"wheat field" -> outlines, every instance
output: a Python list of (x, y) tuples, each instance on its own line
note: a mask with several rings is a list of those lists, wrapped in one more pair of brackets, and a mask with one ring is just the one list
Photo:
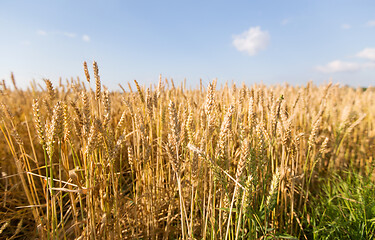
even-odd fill
[[(92, 70), (84, 63), (85, 80), (73, 78), (54, 86), (48, 79), (43, 86), (33, 82), (27, 90), (18, 89), (13, 74), (9, 85), (4, 80), (1, 85), (0, 232), (0, 239), (315, 239), (317, 222), (321, 221), (313, 205), (323, 197), (321, 190), (326, 180), (346, 172), (355, 172), (374, 183), (373, 172), (375, 152), (375, 88), (354, 88), (337, 84), (316, 85), (311, 82), (304, 86), (254, 84), (250, 86), (230, 84), (218, 87), (216, 79), (206, 85), (202, 83), (193, 89), (186, 88), (184, 82), (179, 87), (170, 79), (159, 78), (152, 86), (142, 86), (136, 81), (130, 83), (120, 91), (109, 91), (101, 82), (98, 65), (94, 62)], [(364, 238), (370, 239), (375, 232), (375, 217), (366, 226)]]

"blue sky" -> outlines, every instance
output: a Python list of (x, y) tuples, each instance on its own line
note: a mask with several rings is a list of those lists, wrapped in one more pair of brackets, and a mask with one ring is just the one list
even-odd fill
[(124, 86), (136, 79), (142, 84), (157, 83), (159, 74), (164, 77), (173, 78), (176, 83), (181, 83), (185, 77), (189, 86), (196, 87), (201, 77), (205, 84), (217, 77), (219, 84), (233, 81), (239, 84), (243, 82), (249, 85), (256, 83), (275, 84), (287, 82), (296, 85), (302, 85), (311, 80), (318, 84), (330, 81), (356, 86), (373, 86), (375, 82), (375, 1), (318, 0), (314, 1), (289, 0), (281, 1), (183, 1), (141, 1), (117, 1), (113, 0), (101, 1), (68, 0), (40, 1), (0, 0), (0, 78), (9, 82), (10, 72), (14, 72), (18, 85), (25, 87), (33, 79), (41, 83), (43, 78), (48, 78), (57, 83), (60, 76), (64, 79), (77, 76), (84, 78), (82, 63), (86, 61), (91, 64), (93, 60), (98, 62), (102, 83), (112, 89), (116, 89), (119, 83)]

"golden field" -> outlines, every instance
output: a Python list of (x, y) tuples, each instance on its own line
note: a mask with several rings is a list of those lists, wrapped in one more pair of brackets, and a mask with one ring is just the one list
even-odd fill
[[(322, 185), (335, 174), (342, 175), (346, 172), (355, 172), (372, 182), (375, 152), (375, 88), (354, 88), (332, 84), (317, 86), (311, 82), (304, 86), (275, 85), (271, 86), (256, 84), (250, 86), (230, 84), (218, 87), (215, 79), (205, 87), (202, 83), (194, 89), (187, 89), (184, 83), (177, 87), (171, 79), (160, 79), (150, 86), (140, 86), (137, 81), (129, 83), (128, 90), (108, 91), (101, 83), (98, 66), (94, 63), (92, 74), (85, 63), (86, 80), (72, 79), (55, 86), (48, 79), (43, 86), (34, 83), (26, 90), (18, 89), (13, 76), (9, 84), (3, 83), (1, 88), (0, 187), (0, 239), (271, 239), (278, 238), (315, 239), (315, 225), (323, 218), (315, 213), (315, 202), (320, 200)], [(370, 239), (375, 230), (371, 217), (364, 237)], [(335, 198), (348, 198), (336, 194)]]

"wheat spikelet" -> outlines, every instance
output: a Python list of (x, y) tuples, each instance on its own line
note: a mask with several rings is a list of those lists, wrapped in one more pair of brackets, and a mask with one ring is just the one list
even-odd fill
[(67, 104), (63, 104), (63, 118), (64, 124), (63, 122), (64, 130), (64, 140), (67, 141), (71, 139), (71, 122), (68, 110), (68, 106)]
[(328, 86), (327, 84), (323, 91), (323, 94), (321, 102), (327, 99), (327, 97), (329, 93), (329, 91), (332, 85), (332, 82), (329, 82)]
[(62, 79), (63, 78), (59, 77), (59, 88), (62, 88), (63, 90), (64, 93), (65, 91), (65, 86), (62, 81)]
[(147, 88), (146, 95), (146, 104), (147, 114), (151, 120), (153, 117), (153, 104), (154, 106), (153, 102), (151, 92), (149, 88)]
[(273, 104), (271, 110), (271, 130), (274, 135), (275, 135), (277, 128), (278, 119), (280, 116), (281, 106), (283, 102), (283, 97), (281, 96), (277, 101), (273, 101)]
[(17, 225), (16, 231), (14, 232), (13, 236), (17, 236), (21, 231), (23, 224), (24, 218), (21, 218), (21, 219)]
[(128, 161), (130, 166), (133, 171), (134, 167), (134, 160), (135, 160), (132, 147), (131, 148), (131, 144), (127, 144), (127, 145)]
[(302, 91), (300, 89), (297, 94), (297, 96), (294, 102), (292, 108), (293, 113), (294, 111), (295, 110), (298, 103), (300, 99)]
[(293, 142), (295, 143), (296, 149), (297, 150), (299, 150), (301, 143), (301, 138), (306, 134), (302, 133), (299, 133), (299, 134), (295, 136)]
[(243, 202), (242, 207), (245, 211), (246, 212), (247, 212), (251, 199), (251, 193), (252, 193), (254, 188), (253, 183), (253, 179), (252, 175), (248, 175), (245, 184), (245, 189), (242, 198), (243, 198)]
[(134, 93), (133, 92), (130, 82), (128, 82), (128, 86), (130, 91), (130, 93)]
[(266, 141), (269, 145), (271, 142), (271, 140), (268, 132), (265, 127), (265, 124), (263, 120), (261, 120), (257, 125), (256, 129), (257, 127), (261, 132), (264, 137), (265, 143)]
[(0, 234), (4, 233), (3, 232), (7, 227), (8, 225), (9, 227), (10, 221), (11, 220), (7, 220), (2, 226), (0, 229)]
[(320, 115), (314, 123), (312, 127), (312, 128), (309, 138), (308, 143), (310, 148), (315, 145), (316, 137), (319, 130), (320, 124), (322, 119)]
[(229, 134), (231, 130), (232, 120), (232, 116), (234, 112), (234, 108), (233, 105), (231, 105), (228, 110), (226, 114), (222, 123), (221, 128), (219, 135), (219, 139), (217, 148), (217, 152), (216, 156), (219, 161), (224, 157), (224, 152), (226, 148), (226, 144), (228, 139), (228, 134)]
[(169, 134), (168, 135), (168, 143), (166, 146), (167, 153), (169, 158), (171, 161), (171, 165), (173, 169), (176, 173), (180, 173), (180, 164), (178, 160), (177, 152), (179, 143), (180, 129), (180, 128), (177, 116), (177, 112), (175, 106), (175, 104), (170, 100), (168, 109), (169, 111), (169, 120), (170, 118), (169, 125), (171, 133)]
[(127, 107), (128, 111), (132, 117), (134, 114), (134, 112), (132, 106), (129, 102), (130, 101), (128, 101), (124, 98), (122, 98), (122, 102), (124, 102), (126, 107)]
[(278, 193), (278, 187), (280, 179), (280, 172), (279, 168), (277, 168), (273, 176), (271, 184), (268, 195), (266, 201), (266, 206), (268, 211), (269, 211), (275, 208), (277, 195)]
[(77, 185), (80, 190), (82, 189), (81, 180), (78, 174), (77, 175), (77, 170), (78, 170), (80, 169), (77, 168), (69, 170), (68, 174), (70, 179), (72, 179), (73, 183)]
[(209, 86), (208, 84), (207, 93), (205, 105), (205, 111), (208, 116), (212, 114), (214, 107), (214, 89), (212, 84), (210, 82)]
[(120, 118), (117, 124), (115, 132), (116, 136), (118, 136), (119, 132), (122, 131), (123, 126), (124, 126), (126, 115), (126, 111), (125, 109), (122, 113)]
[(322, 144), (320, 149), (319, 150), (320, 153), (323, 154), (327, 152), (327, 148), (329, 140), (328, 136), (327, 138), (326, 136)]
[(110, 95), (108, 90), (105, 90), (103, 94), (103, 102), (105, 114), (109, 114), (111, 111), (111, 103), (110, 98), (109, 94)]
[(122, 85), (120, 84), (117, 85), (120, 87), (124, 94), (126, 93), (126, 91)]
[(205, 129), (207, 124), (207, 115), (206, 117), (205, 112), (203, 108), (200, 111), (199, 117), (200, 129)]
[(256, 99), (256, 104), (262, 109), (264, 105), (264, 91), (262, 87), (260, 87), (262, 86), (258, 87), (256, 94), (257, 98)]
[(173, 102), (174, 101), (170, 101), (169, 106), (169, 112), (170, 124), (171, 134), (175, 145), (176, 143), (177, 145), (177, 141), (179, 137), (180, 133), (180, 127), (177, 116), (177, 111)]
[(47, 134), (47, 148), (48, 154), (51, 158), (52, 157), (54, 152), (54, 144), (56, 139), (61, 139), (63, 135), (63, 112), (62, 105), (60, 101), (58, 101), (55, 106), (53, 111), (52, 120), (47, 124), (48, 126), (46, 136)]
[(160, 98), (161, 94), (163, 90), (162, 76), (160, 73), (159, 78), (159, 80), (157, 89), (157, 93), (155, 94), (157, 94), (157, 98)]
[(111, 104), (109, 96), (109, 94), (108, 90), (105, 90), (103, 93), (103, 98), (104, 112), (104, 116), (103, 125), (105, 129), (108, 129), (109, 123), (111, 119)]
[(261, 125), (262, 124), (257, 124), (255, 128), (255, 129), (257, 136), (258, 141), (257, 144), (257, 150), (260, 160), (264, 161), (265, 155), (265, 137), (263, 129)]
[(216, 79), (213, 79), (212, 84), (214, 91), (216, 88), (217, 82), (217, 78), (215, 78)]
[[(224, 189), (227, 185), (227, 180), (224, 175), (223, 173), (225, 173), (225, 174), (233, 179), (230, 175), (226, 172), (216, 163), (206, 154), (201, 150), (194, 146), (193, 144), (189, 143), (187, 146), (187, 148), (191, 150), (194, 154), (195, 153), (203, 159), (204, 161), (209, 167), (213, 173), (214, 175), (214, 181), (217, 182), (217, 181), (221, 183), (222, 186), (224, 186)], [(203, 141), (202, 144), (204, 144)]]
[(84, 71), (86, 79), (90, 84), (90, 76), (87, 65), (86, 61), (85, 60), (83, 64), (84, 66)]
[(246, 89), (244, 84), (243, 86), (240, 90), (240, 95), (238, 103), (239, 103), (240, 112), (241, 112), (243, 107), (244, 101), (246, 97)]
[(288, 146), (291, 140), (291, 134), (292, 118), (288, 118), (286, 107), (286, 105), (285, 104), (281, 104), (283, 105), (280, 111), (281, 121), (283, 133), (282, 139), (282, 143), (284, 146)]
[(284, 146), (288, 146), (290, 144), (291, 138), (291, 133), (292, 119), (288, 119), (285, 123), (283, 122), (284, 135), (282, 139), (282, 143)]
[(207, 136), (211, 136), (213, 131), (215, 127), (215, 118), (214, 107), (215, 109), (214, 91), (213, 84), (209, 84), (207, 91), (207, 94), (205, 106), (205, 111), (207, 118)]
[(136, 85), (137, 90), (139, 95), (139, 97), (142, 103), (145, 103), (145, 101), (144, 97), (143, 92), (140, 86), (136, 80), (134, 80), (134, 81)]
[(241, 154), (240, 159), (237, 166), (236, 176), (236, 180), (239, 181), (240, 181), (241, 178), (245, 167), (245, 165), (248, 161), (249, 156), (250, 154), (249, 141), (246, 137), (242, 143), (241, 148)]
[(345, 106), (343, 110), (342, 111), (341, 117), (340, 120), (339, 130), (341, 130), (345, 129), (348, 125), (350, 121), (350, 118), (351, 110), (350, 106)]
[(46, 109), (47, 113), (48, 116), (52, 116), (53, 114), (53, 110), (50, 105), (48, 101), (45, 99), (43, 99), (43, 103)]
[[(131, 133), (126, 135), (125, 133), (123, 134), (118, 138), (114, 147), (113, 146), (112, 157), (113, 159), (117, 158), (118, 155), (121, 147), (122, 147), (122, 144), (126, 141), (127, 137), (128, 137), (134, 133)], [(114, 141), (113, 139), (112, 141)]]
[(81, 113), (80, 109), (79, 109), (74, 101), (71, 101), (70, 103), (73, 108), (75, 113), (76, 113), (76, 116), (78, 121), (76, 121), (77, 123), (78, 128), (79, 132), (80, 133), (76, 135), (80, 135), (81, 134), (81, 130), (84, 125), (84, 119)]
[(188, 140), (189, 142), (193, 142), (193, 116), (192, 111), (190, 106), (189, 104), (188, 110), (189, 108), (188, 112), (188, 116), (186, 122), (186, 127), (188, 136)]
[(18, 91), (17, 85), (15, 79), (13, 72), (11, 72), (11, 80), (15, 90)]
[(268, 103), (267, 101), (268, 108), (270, 108), (272, 103), (273, 106), (274, 100), (274, 91), (273, 89), (269, 89), (268, 94), (266, 95), (270, 95), (268, 97)]
[(51, 121), (53, 132), (53, 136), (57, 137), (57, 138), (61, 139), (63, 134), (63, 114), (62, 103), (59, 101), (58, 101), (55, 106), (53, 112), (52, 123)]
[(176, 90), (176, 88), (172, 77), (171, 80), (172, 90)]
[(269, 118), (271, 129), (271, 133), (274, 137), (276, 132), (277, 126), (277, 122), (278, 118), (277, 111), (277, 103), (273, 101), (270, 101), (272, 104), (270, 108), (269, 115), (268, 119)]
[(11, 130), (11, 134), (14, 138), (17, 144), (21, 145), (22, 147), (24, 144), (24, 143), (18, 132), (16, 128), (14, 128)]
[(253, 96), (251, 96), (249, 100), (249, 107), (248, 118), (249, 128), (251, 129), (256, 126), (256, 117), (255, 104)]
[(55, 97), (55, 92), (51, 81), (48, 79), (46, 79), (44, 80), (46, 84), (47, 90), (49, 97), (49, 98), (51, 101), (55, 99), (56, 95)]
[(2, 81), (1, 85), (3, 86), (3, 90), (6, 91), (7, 91), (7, 87), (4, 79), (2, 79)]
[(367, 116), (366, 114), (362, 114), (359, 118), (348, 127), (346, 131), (348, 132), (346, 133), (351, 133), (355, 127), (361, 123), (363, 119)]
[(232, 87), (232, 95), (235, 96), (236, 96), (237, 90), (236, 84), (237, 83), (233, 82)]
[(158, 104), (160, 96), (157, 95), (157, 92), (155, 92), (151, 95), (153, 95), (152, 99), (154, 110), (155, 108), (155, 111), (158, 106)]
[(35, 99), (34, 98), (33, 105), (34, 122), (35, 128), (36, 128), (40, 143), (43, 147), (45, 144), (45, 132), (44, 128), (42, 124), (41, 116), (40, 115), (40, 111), (39, 100)]
[(94, 119), (92, 124), (91, 125), (89, 133), (89, 138), (88, 136), (87, 144), (86, 148), (85, 153), (88, 154), (92, 153), (98, 146), (98, 141), (99, 137), (98, 136), (100, 131), (99, 129), (101, 124), (99, 120), (98, 119)]
[(140, 133), (140, 135), (142, 143), (141, 143), (145, 150), (144, 153), (144, 160), (146, 161), (148, 160), (150, 156), (151, 148), (149, 143), (149, 139), (147, 130), (145, 124), (143, 116), (139, 113), (136, 113), (135, 116), (135, 124), (136, 128)]
[(95, 99), (98, 101), (100, 101), (101, 97), (101, 82), (99, 74), (99, 69), (97, 64), (94, 60), (93, 65), (93, 67), (95, 80), (96, 88)]
[(2, 102), (1, 101), (1, 105), (4, 115), (10, 120), (14, 120), (14, 116), (10, 110), (9, 109), (8, 105)]

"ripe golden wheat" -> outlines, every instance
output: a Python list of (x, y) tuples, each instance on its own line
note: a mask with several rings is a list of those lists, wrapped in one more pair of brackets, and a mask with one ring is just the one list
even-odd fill
[(218, 89), (216, 79), (205, 89), (202, 83), (195, 91), (175, 86), (173, 80), (159, 78), (159, 84), (146, 87), (135, 81), (136, 91), (109, 91), (101, 83), (98, 65), (93, 63), (95, 86), (91, 87), (89, 69), (84, 62), (85, 83), (76, 78), (54, 87), (50, 80), (45, 80), (46, 88), (34, 83), (26, 90), (18, 89), (12, 74), (13, 89), (2, 83), (1, 95), (2, 117), (1, 127), (0, 191), (1, 195), (0, 218), (0, 233), (7, 237), (26, 236), (42, 239), (105, 239), (170, 238), (199, 239), (203, 238), (238, 239), (248, 235), (257, 238), (282, 232), (294, 235), (304, 235), (302, 219), (306, 219), (310, 196), (319, 190), (320, 178), (328, 176), (333, 172), (354, 168), (363, 171), (370, 167), (375, 157), (375, 88), (362, 89), (332, 85), (317, 86), (311, 83), (299, 88), (287, 85), (267, 86), (260, 84), (238, 86), (226, 84)]

